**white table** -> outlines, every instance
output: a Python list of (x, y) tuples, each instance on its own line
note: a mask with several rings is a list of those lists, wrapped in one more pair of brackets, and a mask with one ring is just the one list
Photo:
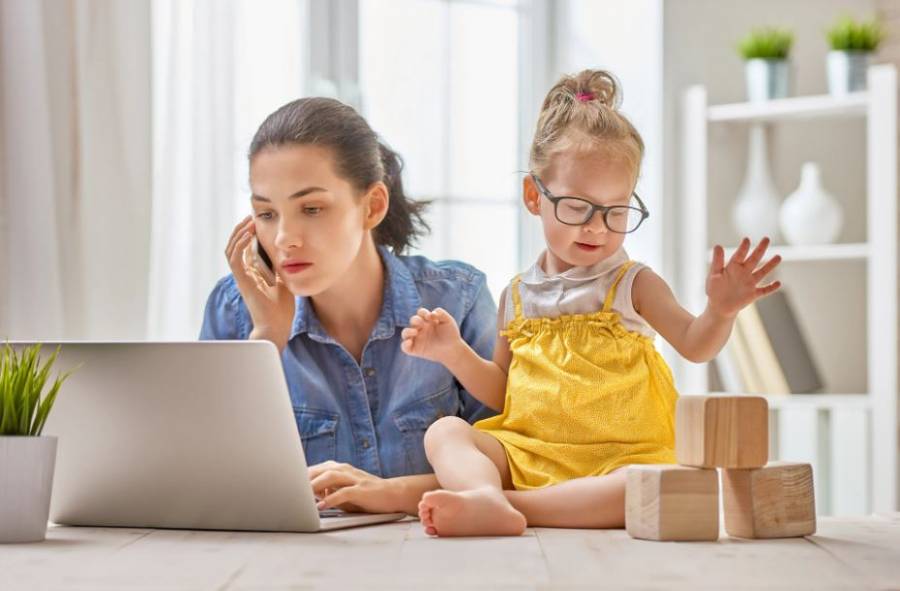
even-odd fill
[(0, 589), (218, 589), (418, 589), (519, 588), (552, 589), (900, 589), (900, 513), (859, 518), (820, 518), (817, 534), (808, 538), (757, 541), (723, 538), (714, 543), (664, 543), (633, 540), (622, 530), (530, 529), (520, 538), (433, 539), (426, 536), (417, 520), (321, 534), (282, 534), (95, 528), (51, 527), (45, 543), (0, 546)]

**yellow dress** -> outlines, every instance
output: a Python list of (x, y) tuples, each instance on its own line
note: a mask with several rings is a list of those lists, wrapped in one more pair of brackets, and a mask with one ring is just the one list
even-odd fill
[(602, 310), (589, 314), (564, 315), (557, 318), (527, 318), (523, 316), (518, 275), (510, 285), (515, 315), (502, 334), (508, 338), (512, 356), (502, 414), (476, 422), (475, 427), (499, 440), (505, 448), (515, 489), (523, 490), (539, 488), (580, 477), (603, 475), (628, 464), (674, 463), (674, 412), (677, 396), (671, 372), (649, 337), (626, 329), (612, 307), (617, 287), (633, 261), (622, 265), (606, 295)]

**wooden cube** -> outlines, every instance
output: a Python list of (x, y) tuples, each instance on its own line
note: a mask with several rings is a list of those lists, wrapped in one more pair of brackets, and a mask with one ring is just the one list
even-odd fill
[(669, 464), (665, 465), (632, 465), (627, 469), (626, 492), (626, 531), (634, 538), (664, 541), (713, 541), (719, 538), (719, 481), (717, 470), (699, 469)]
[(768, 459), (768, 405), (765, 398), (756, 396), (730, 396), (726, 397), (684, 396), (678, 399), (676, 410), (676, 458), (680, 465), (708, 468), (755, 468), (764, 466)]
[(727, 469), (722, 471), (722, 485), (724, 497), (725, 529), (729, 535), (747, 538), (773, 538), (796, 537), (814, 534), (816, 530), (816, 518), (812, 467), (807, 463), (773, 462), (764, 467), (755, 469)]

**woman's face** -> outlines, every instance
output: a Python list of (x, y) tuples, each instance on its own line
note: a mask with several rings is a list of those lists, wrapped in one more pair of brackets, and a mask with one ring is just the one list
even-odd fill
[(376, 183), (364, 196), (347, 180), (339, 176), (335, 170), (331, 149), (306, 145), (289, 145), (264, 150), (253, 157), (250, 166), (251, 199), (257, 238), (263, 249), (269, 254), (276, 272), (294, 295), (311, 296), (325, 292), (344, 276), (356, 258), (365, 240), (371, 239), (369, 233), (383, 218), (387, 208), (387, 193), (383, 183)]
[[(630, 204), (635, 181), (631, 166), (621, 159), (596, 150), (564, 151), (552, 157), (550, 164), (541, 174), (540, 179), (553, 196), (571, 196), (583, 198), (595, 204), (607, 206)], [(541, 219), (549, 256), (553, 258), (554, 268), (559, 273), (576, 266), (590, 266), (614, 254), (623, 244), (626, 235), (609, 231), (604, 222), (602, 212), (596, 211), (588, 223), (580, 226), (573, 226), (562, 223), (556, 218), (553, 202), (541, 195), (529, 176), (525, 181), (525, 204), (529, 211)]]

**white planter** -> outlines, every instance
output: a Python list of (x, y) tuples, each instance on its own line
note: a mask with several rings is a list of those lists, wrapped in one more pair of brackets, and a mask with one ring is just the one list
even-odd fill
[(827, 76), (830, 95), (842, 96), (852, 92), (862, 91), (866, 89), (866, 79), (870, 56), (870, 52), (854, 51), (829, 51), (827, 58)]
[(788, 243), (794, 245), (830, 244), (836, 241), (840, 234), (843, 223), (843, 214), (839, 202), (822, 187), (819, 167), (816, 163), (808, 162), (802, 166), (801, 180), (798, 189), (786, 198), (780, 211), (780, 225)]
[(35, 542), (44, 540), (47, 528), (58, 438), (47, 436), (34, 437), (20, 436), (0, 436), (0, 543)]
[(745, 61), (745, 75), (748, 101), (757, 102), (786, 97), (789, 95), (790, 81), (789, 61), (782, 59), (764, 59), (756, 58)]
[(736, 198), (732, 214), (734, 227), (740, 237), (748, 237), (755, 242), (767, 236), (775, 243), (779, 240), (779, 216), (780, 197), (776, 189), (769, 170), (765, 129), (760, 123), (750, 127), (747, 168), (744, 180)]

